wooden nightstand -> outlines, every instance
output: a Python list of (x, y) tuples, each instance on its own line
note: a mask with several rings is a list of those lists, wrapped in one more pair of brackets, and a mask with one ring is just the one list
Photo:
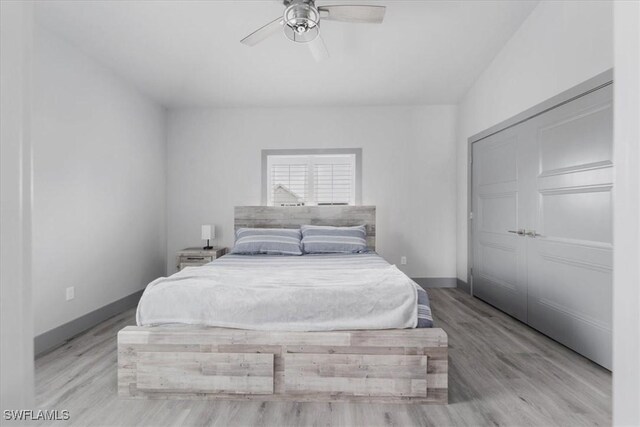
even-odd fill
[(178, 271), (182, 270), (184, 267), (201, 266), (206, 264), (226, 254), (227, 248), (214, 247), (209, 250), (197, 247), (195, 248), (187, 248), (177, 252), (177, 267)]

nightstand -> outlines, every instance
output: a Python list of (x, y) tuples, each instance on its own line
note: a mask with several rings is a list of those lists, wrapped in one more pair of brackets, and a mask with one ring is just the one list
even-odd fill
[(226, 254), (227, 248), (214, 247), (211, 249), (205, 249), (197, 247), (195, 248), (187, 248), (177, 252), (177, 267), (178, 271), (182, 270), (184, 267), (201, 266), (206, 264)]

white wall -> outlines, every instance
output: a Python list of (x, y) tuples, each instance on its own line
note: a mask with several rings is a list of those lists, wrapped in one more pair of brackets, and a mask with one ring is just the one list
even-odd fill
[(614, 124), (614, 159), (616, 167), (616, 184), (614, 188), (614, 239), (616, 248), (614, 252), (613, 387), (613, 424), (617, 426), (640, 426), (640, 314), (638, 310), (640, 303), (640, 221), (640, 173), (638, 169), (640, 162), (640, 59), (640, 2), (616, 2), (615, 7), (615, 35), (614, 104), (615, 117)]
[(377, 206), (377, 249), (388, 261), (399, 264), (401, 255), (407, 255), (408, 265), (402, 267), (411, 277), (455, 277), (455, 106), (424, 106), (417, 107), (303, 108), (176, 110), (169, 113), (168, 133), (168, 270), (175, 271), (175, 251), (184, 247), (200, 245), (200, 224), (215, 224), (219, 239), (215, 242), (230, 247), (233, 243), (233, 207), (237, 205), (259, 205), (261, 201), (261, 149), (291, 148), (363, 148), (362, 204)]
[[(164, 110), (147, 99), (100, 64), (46, 30), (38, 29), (35, 36), (33, 110), (34, 187), (33, 244), (33, 290), (36, 336), (140, 290), (153, 279), (164, 274), (166, 247), (165, 194), (166, 150)], [(75, 300), (65, 302), (65, 288), (75, 285)]]
[(0, 259), (0, 410), (31, 408), (34, 400), (33, 323), (31, 289), (31, 177), (30, 100), (31, 80), (30, 72), (32, 53), (33, 8), (31, 2), (1, 1), (0, 6), (0, 144), (0, 232), (1, 236)]
[(457, 131), (457, 277), (467, 281), (467, 192), (468, 138), (604, 71), (613, 67), (613, 32), (612, 1), (543, 1), (533, 11), (460, 102)]

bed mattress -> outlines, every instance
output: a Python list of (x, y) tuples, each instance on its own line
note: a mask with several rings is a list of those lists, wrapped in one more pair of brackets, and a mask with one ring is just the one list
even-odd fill
[(396, 268), (374, 253), (359, 254), (312, 254), (300, 256), (256, 255), (226, 255), (202, 267), (187, 268), (167, 278), (160, 278), (147, 286), (138, 306), (137, 323), (141, 326), (169, 324), (195, 324), (244, 329), (306, 331), (361, 329), (424, 328), (433, 326), (428, 294)]

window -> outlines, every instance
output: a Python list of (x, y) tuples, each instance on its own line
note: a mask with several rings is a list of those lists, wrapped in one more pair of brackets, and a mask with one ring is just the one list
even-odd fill
[(359, 200), (359, 175), (357, 167), (361, 150), (263, 150), (263, 202), (270, 206), (340, 205), (355, 205)]

